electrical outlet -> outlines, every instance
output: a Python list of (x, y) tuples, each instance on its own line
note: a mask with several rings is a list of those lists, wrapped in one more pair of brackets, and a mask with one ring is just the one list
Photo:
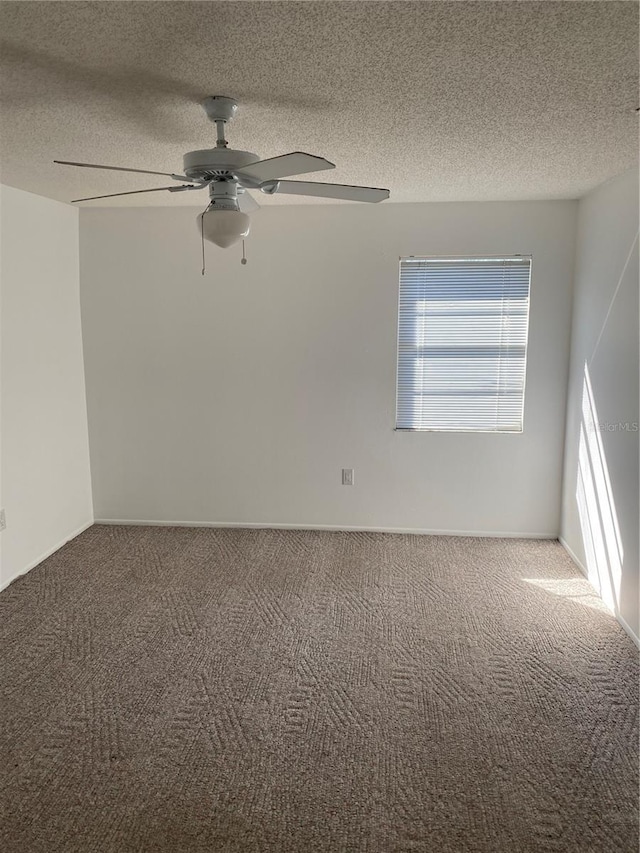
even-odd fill
[(6, 528), (6, 520), (5, 509), (0, 509), (0, 531), (5, 530)]
[(354, 486), (354, 469), (350, 469), (342, 469), (342, 485), (349, 486)]

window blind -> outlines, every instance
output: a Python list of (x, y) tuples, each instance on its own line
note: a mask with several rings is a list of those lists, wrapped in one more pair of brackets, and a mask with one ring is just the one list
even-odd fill
[(411, 258), (401, 259), (400, 270), (397, 381), (397, 428), (407, 430), (522, 432), (529, 303), (531, 257), (495, 258)]

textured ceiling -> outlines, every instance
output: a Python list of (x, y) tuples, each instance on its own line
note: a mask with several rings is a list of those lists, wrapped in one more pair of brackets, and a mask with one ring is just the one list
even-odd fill
[[(5, 2), (0, 5), (0, 177), (4, 183), (60, 200), (163, 185), (164, 179), (53, 166), (53, 158), (179, 172), (184, 151), (213, 146), (214, 130), (198, 103), (210, 93), (239, 98), (242, 108), (229, 130), (230, 145), (269, 157), (297, 149), (321, 155), (338, 164), (335, 171), (315, 174), (315, 179), (389, 187), (394, 201), (574, 198), (637, 162), (638, 50), (638, 4), (634, 2), (458, 2)], [(200, 204), (201, 194), (150, 194), (109, 201), (121, 205)], [(300, 197), (260, 197), (261, 203), (300, 203)]]

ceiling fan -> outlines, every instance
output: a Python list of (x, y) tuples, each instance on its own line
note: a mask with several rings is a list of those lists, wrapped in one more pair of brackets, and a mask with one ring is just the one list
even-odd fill
[(153, 188), (79, 199), (75, 199), (72, 203), (142, 193), (163, 191), (178, 192), (209, 189), (210, 204), (198, 218), (198, 226), (204, 238), (223, 248), (229, 247), (248, 234), (250, 226), (249, 212), (260, 207), (248, 191), (257, 190), (269, 195), (279, 193), (368, 202), (379, 202), (389, 197), (389, 189), (303, 181), (281, 180), (287, 177), (335, 168), (334, 164), (324, 158), (301, 152), (294, 152), (261, 161), (254, 153), (229, 148), (225, 135), (225, 125), (235, 117), (239, 105), (235, 99), (222, 96), (212, 96), (205, 99), (203, 106), (210, 120), (217, 125), (217, 142), (215, 148), (187, 152), (183, 159), (183, 174), (178, 174), (55, 160), (56, 164), (167, 176), (181, 185)]

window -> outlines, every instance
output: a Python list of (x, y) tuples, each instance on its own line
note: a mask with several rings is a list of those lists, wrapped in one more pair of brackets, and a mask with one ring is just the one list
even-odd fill
[(522, 432), (531, 258), (518, 256), (503, 258), (403, 258), (400, 263), (396, 428), (402, 430)]

